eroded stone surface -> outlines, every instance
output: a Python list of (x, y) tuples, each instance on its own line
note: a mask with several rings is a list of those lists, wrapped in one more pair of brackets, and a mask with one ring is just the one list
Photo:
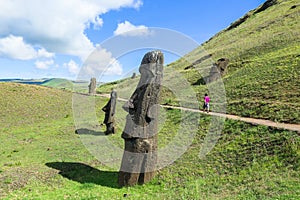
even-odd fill
[(218, 59), (217, 63), (214, 64), (210, 71), (210, 73), (208, 77), (206, 78), (206, 82), (209, 83), (213, 82), (221, 78), (226, 72), (227, 67), (229, 63), (229, 59), (225, 58), (221, 58), (219, 59)]
[(106, 130), (105, 134), (107, 135), (110, 134), (115, 133), (115, 114), (117, 98), (117, 92), (114, 90), (113, 89), (110, 95), (110, 100), (108, 102), (102, 109), (105, 113), (105, 117), (103, 122), (106, 126)]
[(149, 181), (154, 177), (156, 172), (157, 152), (157, 135), (159, 104), (158, 106), (159, 95), (163, 74), (163, 64), (164, 60), (163, 55), (160, 51), (151, 51), (146, 54), (142, 60), (139, 70), (141, 75), (138, 85), (128, 102), (122, 108), (129, 113), (126, 118), (126, 124), (121, 137), (125, 140), (125, 148), (124, 152), (118, 180), (120, 186), (131, 186), (137, 184), (143, 184)]
[(89, 89), (89, 95), (95, 95), (96, 93), (96, 78), (91, 78), (90, 81), (90, 83), (88, 87)]

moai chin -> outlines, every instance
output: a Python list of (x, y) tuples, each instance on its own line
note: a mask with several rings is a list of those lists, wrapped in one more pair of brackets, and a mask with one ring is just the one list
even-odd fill
[(90, 81), (90, 83), (88, 87), (89, 87), (89, 95), (95, 95), (96, 91), (96, 78), (91, 78)]
[(159, 95), (163, 74), (163, 66), (164, 60), (163, 53), (159, 51), (150, 51), (143, 58), (139, 70), (140, 74), (141, 74), (139, 82), (136, 89), (129, 100), (122, 108), (129, 113), (126, 117), (126, 124), (121, 137), (125, 140), (125, 147), (118, 179), (119, 186), (131, 186), (137, 184), (143, 184), (150, 181), (154, 177), (156, 172), (157, 152), (157, 142), (159, 102)]

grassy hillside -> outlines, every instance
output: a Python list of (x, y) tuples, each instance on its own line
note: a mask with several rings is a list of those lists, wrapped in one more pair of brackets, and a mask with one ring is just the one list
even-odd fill
[(59, 90), (54, 90), (52, 89), (34, 85), (29, 86), (24, 84), (12, 83), (0, 83), (0, 106), (1, 110), (0, 121), (0, 127), (5, 128), (26, 125), (31, 125), (42, 122), (46, 121), (50, 122), (58, 118), (67, 117), (71, 115), (71, 106), (70, 108), (71, 93), (63, 92)]
[(71, 90), (71, 92), (73, 88), (73, 84), (72, 81), (66, 79), (54, 78), (52, 79), (51, 79), (47, 81), (46, 81), (41, 85), (45, 86), (61, 89)]
[[(96, 143), (105, 137), (114, 145), (123, 148), (123, 141), (120, 136), (124, 126), (124, 112), (116, 112), (117, 133), (109, 136), (103, 136), (104, 127), (95, 125), (98, 131), (86, 130), (81, 135), (75, 134), (74, 117), (72, 107), (72, 93), (48, 87), (10, 83), (0, 83), (0, 140), (2, 144), (0, 148), (0, 199), (123, 199), (124, 194), (128, 199), (276, 199), (300, 199), (300, 138), (298, 133), (262, 126), (258, 126), (226, 119), (224, 128), (218, 138), (209, 131), (217, 127), (210, 127), (211, 117), (197, 113), (186, 113), (171, 109), (162, 109), (163, 115), (160, 120), (160, 131), (158, 135), (158, 144), (160, 148), (167, 146), (170, 142), (175, 140), (183, 118), (196, 119), (200, 115), (198, 127), (191, 144), (180, 158), (170, 165), (160, 170), (157, 175), (150, 183), (140, 186), (119, 188), (117, 184), (118, 170), (104, 165), (95, 157), (83, 142), (84, 138), (90, 141), (90, 147), (97, 149), (102, 143)], [(239, 21), (220, 33), (204, 44), (205, 52), (200, 47), (190, 54), (165, 68), (165, 82), (162, 94), (162, 103), (173, 104), (189, 100), (190, 90), (184, 91), (182, 97), (169, 89), (172, 87), (179, 88), (187, 86), (178, 78), (184, 77), (200, 99), (209, 87), (205, 85), (199, 72), (210, 59), (200, 59), (210, 57), (213, 62), (222, 57), (230, 59), (228, 70), (223, 78), (228, 102), (228, 112), (240, 115), (299, 123), (299, 46), (298, 21), (300, 4), (293, 0), (287, 1), (278, 0), (276, 4), (265, 9), (260, 8), (251, 12)], [(101, 92), (109, 92), (112, 87), (116, 87), (120, 97), (129, 97), (136, 85), (138, 78), (104, 85), (97, 90)], [(97, 97), (83, 96), (90, 101), (95, 101), (97, 121), (102, 122), (104, 115), (101, 109), (108, 99)], [(205, 142), (217, 142), (213, 149), (204, 157), (199, 157), (199, 153), (205, 148)], [(109, 156), (111, 148), (97, 153), (102, 157)], [(184, 135), (189, 135), (191, 130), (185, 126)], [(212, 104), (213, 109), (217, 106), (214, 98)], [(122, 106), (123, 102), (118, 102), (118, 111)]]
[(0, 79), (0, 82), (10, 82), (19, 83), (30, 84), (39, 85), (45, 82), (47, 80), (45, 79)]
[[(209, 84), (205, 84), (203, 70), (214, 63), (221, 58), (226, 58), (230, 60), (226, 72), (223, 76), (223, 81), (226, 92), (227, 108), (227, 113), (250, 117), (268, 119), (281, 122), (300, 123), (300, 86), (300, 48), (299, 44), (300, 40), (300, 25), (299, 21), (300, 6), (298, 0), (269, 0), (263, 5), (256, 9), (251, 11), (232, 24), (226, 29), (217, 34), (198, 48), (184, 57), (165, 67), (164, 80), (165, 84), (172, 79), (174, 72), (178, 72), (185, 78), (196, 93), (199, 101), (202, 102), (202, 98), (205, 92), (214, 93), (217, 91), (208, 91), (210, 87), (214, 88), (213, 83)], [(185, 101), (185, 99), (174, 99), (174, 95), (166, 89), (162, 93), (162, 103), (176, 104), (179, 101)], [(123, 88), (127, 88), (134, 81), (126, 79), (122, 82), (115, 83), (115, 87), (123, 94)], [(212, 99), (212, 109), (217, 111), (218, 99)], [(99, 88), (99, 92), (106, 92), (108, 88), (105, 86)], [(181, 85), (182, 81), (173, 81), (170, 85)]]
[[(119, 188), (117, 184), (118, 170), (103, 165), (91, 154), (83, 143), (82, 137), (88, 137), (95, 145), (105, 128), (101, 127), (99, 132), (86, 132), (82, 135), (75, 134), (74, 120), (72, 114), (71, 93), (59, 90), (36, 86), (2, 83), (0, 89), (2, 96), (0, 100), (2, 110), (7, 110), (5, 115), (1, 114), (0, 139), (2, 143), (0, 151), (0, 199), (122, 199), (125, 193), (129, 199), (297, 199), (300, 195), (299, 181), (300, 163), (300, 139), (297, 133), (269, 128), (262, 126), (255, 126), (244, 123), (227, 120), (224, 129), (216, 146), (206, 157), (200, 159), (199, 154), (209, 129), (210, 117), (201, 115), (199, 127), (191, 145), (182, 157), (169, 166), (159, 171), (156, 177), (149, 184), (127, 188)], [(178, 110), (166, 109), (165, 114), (165, 121), (159, 132), (159, 146), (162, 147), (168, 144), (176, 135), (182, 115)], [(125, 124), (119, 120), (125, 117), (117, 113), (117, 133), (106, 138), (113, 144), (122, 147), (123, 141), (120, 136)], [(96, 100), (97, 119), (101, 122), (104, 116), (100, 109), (107, 101), (107, 99), (96, 97), (86, 97)], [(189, 113), (189, 117), (194, 118), (196, 114)], [(122, 103), (120, 101), (117, 106), (121, 107)], [(98, 152), (104, 156), (105, 152)], [(23, 109), (19, 108), (21, 103)]]
[[(258, 9), (254, 10), (247, 14), (247, 20), (234, 28), (225, 30), (214, 37), (209, 41), (203, 45), (208, 54), (212, 54), (212, 58), (216, 60), (222, 57), (228, 58), (230, 62), (227, 73), (224, 77), (224, 82), (226, 90), (226, 95), (228, 102), (227, 107), (228, 113), (259, 118), (265, 118), (283, 122), (300, 123), (300, 103), (299, 99), (300, 89), (300, 73), (299, 69), (300, 63), (300, 28), (299, 17), (300, 9), (299, 2), (294, 0), (268, 1), (276, 3), (260, 13)], [(197, 56), (197, 49), (189, 55)], [(194, 68), (202, 66), (200, 65)]]
[(65, 79), (57, 78), (53, 78), (46, 81), (41, 85), (44, 86), (49, 87), (66, 90), (69, 91), (74, 91), (84, 93), (88, 93), (88, 88), (89, 82), (87, 81), (74, 81)]

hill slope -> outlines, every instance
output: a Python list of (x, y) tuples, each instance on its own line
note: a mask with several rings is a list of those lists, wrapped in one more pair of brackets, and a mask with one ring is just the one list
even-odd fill
[[(256, 9), (251, 11), (224, 30), (217, 34), (204, 44), (176, 62), (169, 64), (165, 69), (164, 79), (165, 85), (176, 71), (183, 75), (197, 94), (199, 102), (202, 102), (202, 98), (205, 92), (208, 92), (208, 85), (204, 82), (205, 74), (200, 73), (206, 68), (221, 59), (230, 60), (223, 76), (223, 82), (226, 90), (227, 108), (227, 113), (247, 117), (259, 118), (282, 122), (295, 123), (300, 123), (300, 86), (300, 48), (299, 44), (300, 40), (300, 27), (299, 18), (300, 8), (299, 1), (295, 0), (268, 0), (266, 3)], [(166, 89), (162, 93), (162, 103), (176, 104), (177, 101), (186, 101), (183, 99), (175, 99), (174, 94)], [(114, 85), (120, 92), (120, 96), (127, 93), (128, 87), (137, 81), (127, 79), (122, 82), (118, 82)], [(218, 110), (218, 99), (212, 99), (212, 110)], [(104, 86), (99, 88), (99, 92), (108, 92), (108, 87)], [(171, 85), (182, 84), (179, 80)], [(203, 105), (200, 103), (199, 108)]]
[(72, 90), (73, 86), (73, 85), (72, 81), (65, 79), (57, 78), (54, 78), (50, 79), (42, 83), (44, 84), (41, 85), (45, 86), (61, 89), (63, 89)]
[[(300, 89), (300, 73), (299, 69), (300, 63), (300, 27), (299, 18), (300, 8), (299, 1), (291, 0), (266, 1), (273, 2), (270, 7), (266, 7), (265, 10), (259, 8), (248, 13), (248, 19), (234, 28), (232, 26), (218, 34), (202, 46), (210, 56), (215, 60), (222, 58), (228, 58), (230, 61), (227, 73), (223, 78), (226, 90), (226, 96), (228, 101), (227, 110), (230, 113), (245, 116), (270, 119), (283, 122), (300, 123), (300, 103), (299, 99)], [(197, 56), (197, 49), (189, 55), (190, 56)], [(193, 67), (201, 67), (201, 63)], [(200, 78), (195, 75), (194, 79)]]
[(29, 85), (14, 83), (0, 83), (0, 106), (1, 110), (0, 121), (0, 127), (11, 127), (23, 125), (28, 125), (46, 121), (49, 121), (63, 117), (70, 116), (71, 114), (71, 93), (63, 92), (59, 90), (44, 87), (33, 85)]
[[(74, 120), (71, 114), (71, 93), (64, 91), (38, 86), (5, 83), (0, 85), (1, 96), (0, 101), (1, 108), (7, 112), (1, 115), (0, 138), (2, 145), (0, 151), (0, 199), (122, 199), (124, 194), (128, 194), (128, 199), (291, 199), (297, 199), (300, 194), (299, 181), (300, 159), (300, 139), (296, 132), (277, 130), (262, 126), (255, 126), (245, 123), (227, 120), (216, 146), (203, 158), (198, 157), (209, 130), (210, 117), (201, 116), (199, 128), (194, 136), (192, 143), (182, 157), (160, 171), (153, 181), (145, 185), (126, 188), (119, 188), (117, 184), (118, 170), (105, 166), (96, 159), (82, 142), (83, 138), (89, 139), (95, 148), (101, 147), (102, 143), (96, 143), (104, 137), (114, 145), (123, 144), (123, 140), (120, 136), (124, 127), (123, 123), (119, 121), (122, 117), (119, 111), (116, 116), (117, 122), (117, 133), (108, 137), (103, 135), (104, 127), (97, 131), (88, 130), (82, 135), (75, 135)], [(178, 133), (182, 113), (177, 110), (166, 109), (164, 123), (159, 132), (159, 146), (163, 147), (171, 142)], [(96, 100), (98, 120), (103, 121), (104, 114), (100, 108), (106, 103), (107, 99), (84, 96)], [(114, 147), (106, 152), (99, 152), (99, 154), (109, 156)], [(189, 117), (194, 118), (193, 113), (188, 113)], [(121, 110), (122, 103), (117, 103)]]
[[(97, 141), (104, 136), (114, 145), (124, 144), (120, 136), (124, 126), (119, 120), (124, 118), (117, 113), (117, 134), (106, 137), (102, 134), (91, 130), (82, 135), (74, 134), (75, 130), (71, 103), (72, 93), (45, 87), (7, 83), (0, 83), (0, 105), (1, 111), (0, 141), (4, 144), (0, 148), (0, 198), (9, 199), (122, 199), (125, 195), (129, 199), (299, 199), (300, 193), (299, 178), (300, 166), (300, 139), (298, 133), (244, 123), (231, 120), (227, 120), (215, 146), (204, 158), (198, 156), (209, 133), (211, 117), (201, 116), (199, 126), (191, 144), (181, 158), (160, 171), (153, 181), (145, 185), (126, 188), (119, 188), (117, 184), (118, 171), (105, 166), (96, 159), (82, 143), (80, 137), (88, 138), (95, 147), (102, 146)], [(297, 33), (298, 22), (292, 16), (299, 18), (299, 6), (294, 7), (298, 1), (276, 1), (277, 3), (264, 9), (260, 8), (251, 12), (243, 23), (236, 23), (233, 28), (225, 30), (204, 44), (206, 53), (200, 47), (188, 55), (195, 64), (191, 66), (184, 58), (166, 67), (166, 81), (175, 70), (185, 77), (201, 99), (207, 89), (198, 70), (205, 64), (203, 57), (211, 57), (215, 61), (222, 57), (230, 59), (228, 70), (224, 77), (228, 103), (228, 112), (283, 121), (295, 122), (299, 120), (297, 113), (299, 106), (299, 99), (295, 98), (299, 94), (298, 81), (294, 79), (299, 77), (298, 62), (299, 47), (290, 41), (299, 39), (297, 34), (288, 34), (282, 39), (275, 37), (269, 38), (266, 43), (256, 42), (256, 46), (251, 44), (260, 38), (250, 36), (258, 32), (249, 33), (248, 29), (241, 29), (247, 25), (254, 30), (257, 25), (266, 23), (268, 19), (277, 16), (276, 20), (283, 20), (282, 26), (294, 28), (287, 33)], [(158, 135), (160, 147), (169, 144), (176, 136), (180, 127), (182, 113), (177, 110), (165, 109), (164, 123)], [(129, 79), (118, 83), (119, 96), (132, 94), (131, 85), (136, 83), (138, 79)], [(165, 87), (162, 96), (162, 101), (169, 104), (176, 104), (180, 99)], [(97, 97), (85, 97), (96, 101), (98, 121), (102, 121), (104, 116), (100, 109), (108, 100)], [(275, 102), (282, 113), (278, 114), (273, 110), (261, 111), (263, 101), (269, 109)], [(250, 40), (244, 44), (240, 41), (242, 33), (251, 35), (245, 38)], [(268, 25), (259, 36), (263, 37), (267, 30), (274, 34), (278, 32), (270, 29)], [(100, 91), (109, 91), (114, 84), (99, 87)], [(215, 141), (213, 134), (208, 141)], [(108, 155), (112, 152), (103, 152), (99, 154)], [(188, 135), (190, 130), (186, 128), (184, 132)], [(190, 118), (194, 118), (194, 114), (188, 113)], [(251, 107), (252, 100), (257, 106)], [(122, 103), (117, 103), (121, 110)], [(275, 30), (282, 28), (275, 26)], [(291, 113), (290, 106), (294, 109)]]

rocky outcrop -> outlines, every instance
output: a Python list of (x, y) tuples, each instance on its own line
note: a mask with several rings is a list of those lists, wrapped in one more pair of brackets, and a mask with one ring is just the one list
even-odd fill
[(234, 22), (226, 29), (227, 31), (233, 29), (237, 27), (243, 23), (251, 16), (254, 14), (260, 13), (261, 12), (278, 3), (277, 0), (268, 0), (258, 8), (257, 9), (253, 11), (253, 10), (249, 12), (242, 17), (238, 19), (238, 20)]
[(188, 66), (183, 69), (186, 70), (187, 70), (192, 68), (196, 65), (206, 60), (211, 58), (212, 56), (212, 54), (207, 54), (209, 55), (206, 55), (197, 60), (190, 65), (188, 65)]
[(267, 0), (264, 4), (257, 9), (255, 10), (254, 14), (256, 14), (265, 10), (272, 6), (277, 4), (278, 3), (277, 0)]

